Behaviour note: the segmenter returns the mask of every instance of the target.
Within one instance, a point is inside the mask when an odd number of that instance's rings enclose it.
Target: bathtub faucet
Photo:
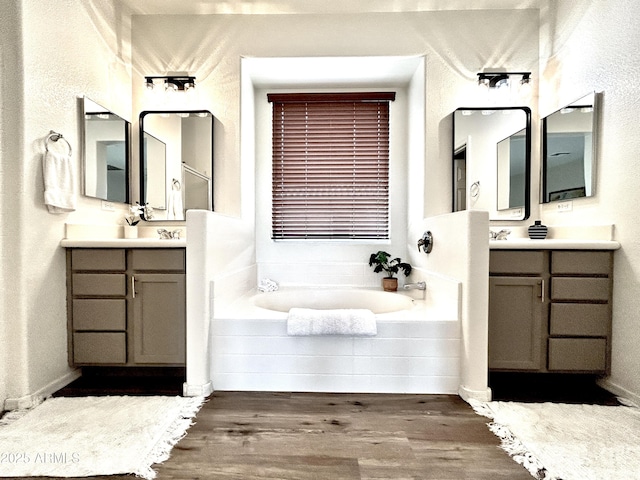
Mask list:
[[[415,283],[411,283],[405,284],[403,285],[403,289],[407,290],[414,289],[422,290],[426,290],[426,282],[422,281]]]

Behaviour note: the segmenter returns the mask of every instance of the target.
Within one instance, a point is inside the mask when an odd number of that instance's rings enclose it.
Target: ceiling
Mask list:
[[[119,0],[135,14],[336,14],[359,13],[385,13],[455,10],[517,9],[538,9],[542,0]]]

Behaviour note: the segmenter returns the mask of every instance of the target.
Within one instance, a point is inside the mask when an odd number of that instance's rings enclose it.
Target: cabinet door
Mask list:
[[[489,283],[489,368],[499,370],[524,370],[533,371],[542,369],[544,366],[542,361],[546,356],[545,346],[543,340],[543,313],[544,299],[543,291],[544,287],[542,279],[537,277],[499,277],[491,276]]]
[[[186,299],[184,274],[137,274],[132,277],[134,282],[133,305],[133,335],[132,350],[133,362],[137,364],[185,364]]]

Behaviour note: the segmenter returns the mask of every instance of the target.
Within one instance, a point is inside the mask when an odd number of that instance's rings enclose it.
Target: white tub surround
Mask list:
[[[415,268],[416,272],[428,271],[459,280],[461,284],[460,307],[461,342],[460,349],[460,381],[457,391],[464,400],[471,400],[487,401],[491,399],[491,392],[488,386],[488,305],[489,225],[488,211],[464,211],[427,218],[411,225],[408,245],[409,261]],[[431,231],[434,239],[433,250],[429,255],[417,250],[417,240],[421,238],[424,231]],[[412,281],[420,279],[412,275]],[[429,286],[427,282],[427,294],[429,294]]]
[[[431,296],[415,299],[416,292],[387,293],[380,290],[362,289],[285,288],[276,292],[247,294],[228,304],[215,301],[211,332],[212,372],[213,385],[216,390],[309,391],[324,392],[401,393],[456,393],[459,385],[460,357],[460,329],[458,303],[459,283],[452,279],[430,277],[426,284],[429,291],[429,281],[441,284],[432,291],[441,298]],[[274,306],[282,309],[282,297],[312,300],[317,291],[325,301],[334,293],[338,301],[342,291],[345,300],[361,294],[399,296],[398,306],[411,306],[405,309],[376,314],[377,336],[328,335],[324,336],[290,336],[287,332],[287,312],[263,308],[256,304],[269,305],[264,299],[273,294]]]
[[[238,218],[227,216],[204,210],[189,210],[186,215],[187,227],[189,231],[187,242],[187,333],[186,379],[183,389],[184,395],[189,396],[209,395],[213,390],[210,371],[211,367],[212,345],[209,340],[214,301],[214,279],[219,279],[217,293],[220,298],[236,297],[247,291],[256,288],[257,271],[255,265],[254,233],[251,225]]]

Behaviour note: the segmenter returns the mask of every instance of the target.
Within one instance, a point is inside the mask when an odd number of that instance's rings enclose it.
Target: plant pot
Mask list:
[[[123,226],[124,232],[124,237],[125,239],[129,239],[138,238],[138,226],[125,225]]]
[[[398,282],[397,278],[388,278],[386,277],[382,279],[382,284],[384,292],[385,291],[397,291],[398,286]]]

